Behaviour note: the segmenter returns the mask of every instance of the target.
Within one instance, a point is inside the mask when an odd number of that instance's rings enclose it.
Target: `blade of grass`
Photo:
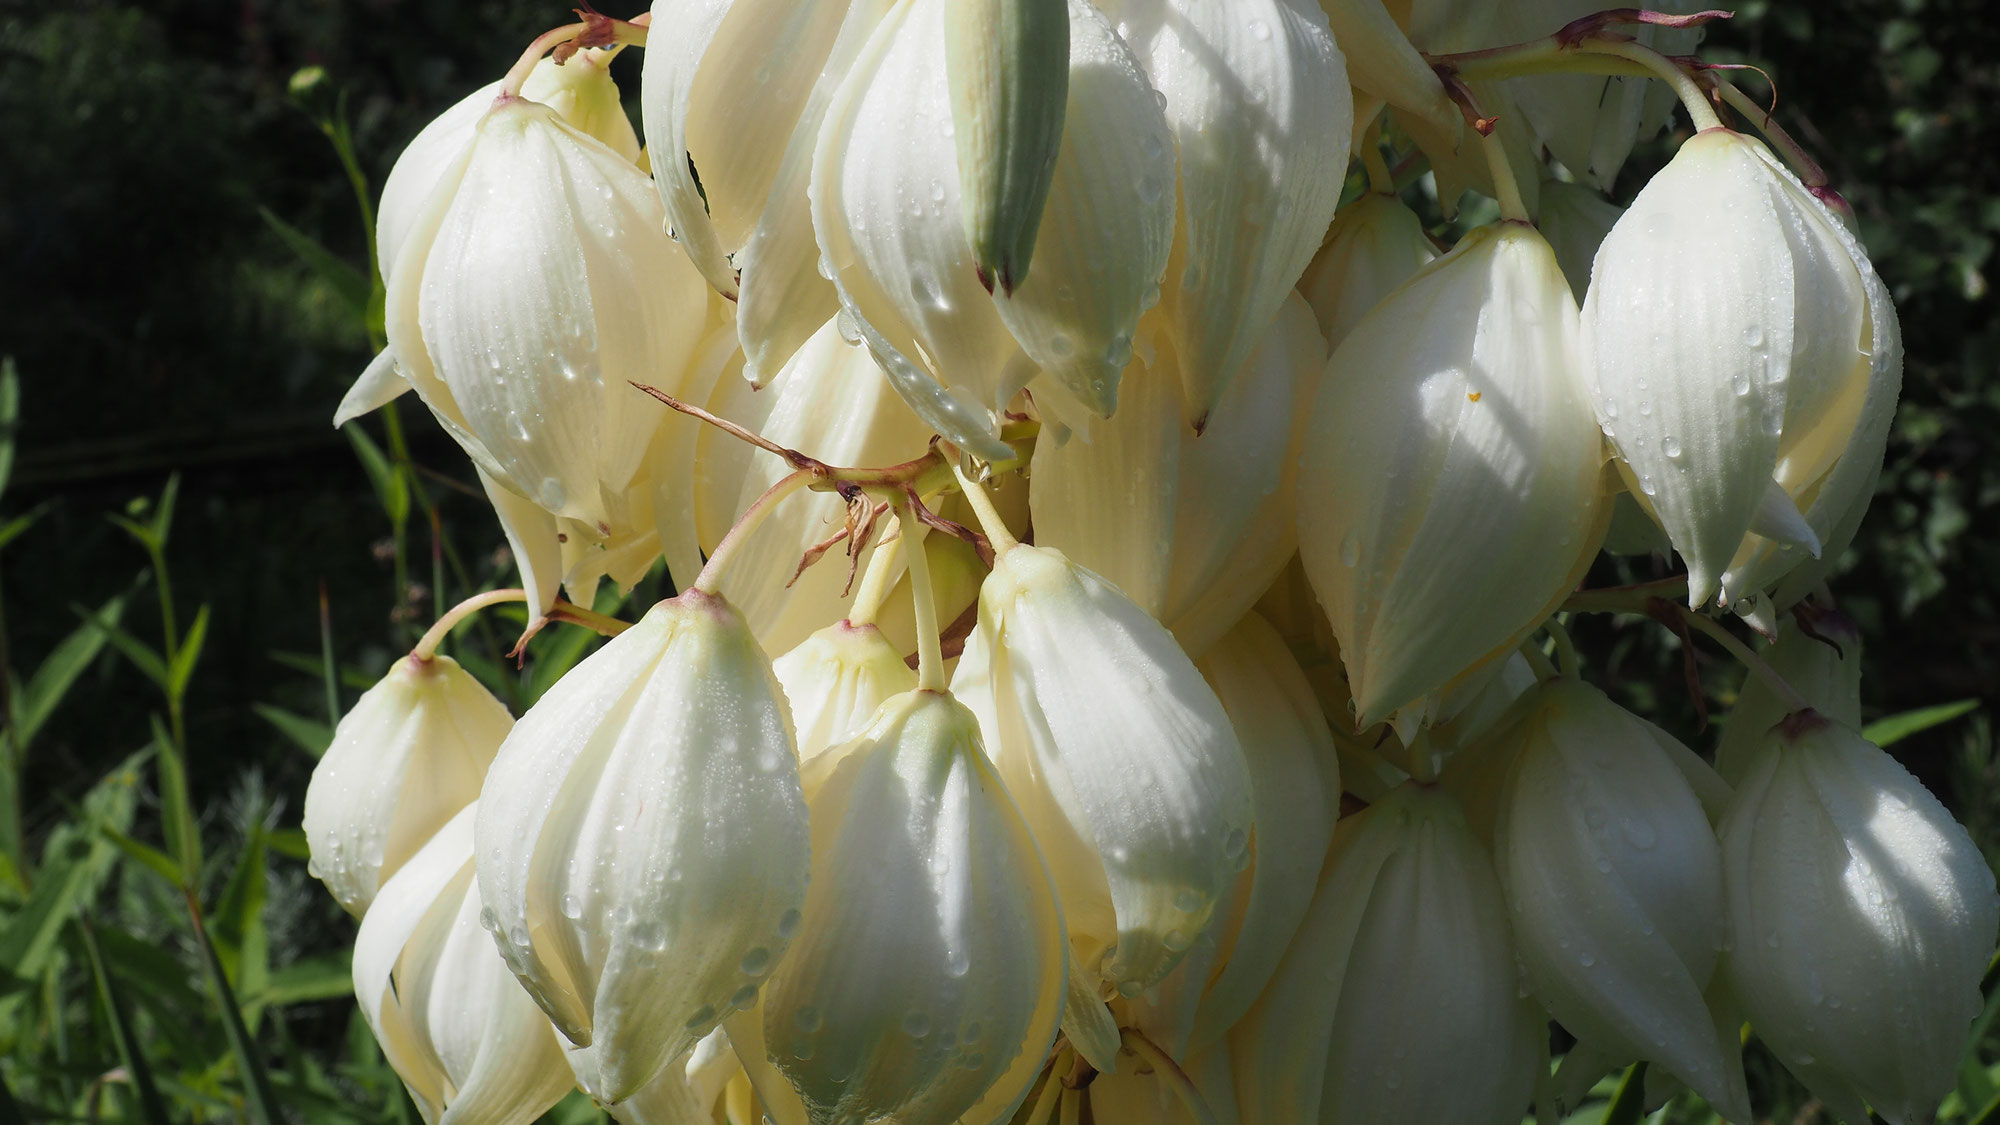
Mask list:
[[[139,1047],[122,994],[108,972],[91,926],[80,918],[77,923],[98,987],[101,999],[109,1015],[116,1050],[136,1095],[142,1119],[150,1125],[167,1125],[171,1121],[149,1063]]]
[[[1602,1119],[1603,1125],[1638,1125],[1645,1113],[1644,1081],[1647,1068],[1646,1062],[1638,1062],[1628,1069]]]
[[[212,990],[223,1021],[226,1036],[244,1082],[247,1117],[260,1125],[283,1125],[284,1119],[278,1110],[277,1100],[267,1070],[258,1055],[219,956],[206,930],[199,904],[190,892],[187,901],[190,917]]]

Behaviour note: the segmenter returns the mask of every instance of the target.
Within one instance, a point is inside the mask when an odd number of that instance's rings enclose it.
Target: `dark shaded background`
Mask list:
[[[364,324],[324,275],[308,267],[259,214],[266,207],[360,269],[368,261],[353,189],[316,119],[343,105],[373,197],[399,150],[430,116],[499,72],[535,34],[569,17],[565,3],[509,0],[172,0],[28,5],[0,1],[0,354],[17,358],[23,389],[18,461],[0,515],[48,505],[41,522],[0,554],[6,660],[29,669],[78,623],[73,610],[134,586],[145,558],[104,515],[160,491],[170,470],[184,474],[170,558],[183,617],[210,603],[214,623],[187,712],[197,808],[224,809],[248,784],[283,803],[277,820],[292,825],[312,761],[251,710],[258,702],[323,713],[321,684],[273,655],[318,652],[320,583],[324,581],[337,654],[365,677],[410,643],[412,623],[433,616],[432,533],[420,517],[410,524],[410,582],[398,585],[385,515],[348,442],[328,425],[336,401],[372,353]],[[1959,811],[1993,856],[2000,825],[1990,717],[2000,700],[2000,380],[1993,371],[2000,336],[1986,274],[2000,222],[2000,24],[1986,0],[1832,0],[1747,4],[1703,48],[1712,58],[1754,60],[1780,81],[1780,112],[1830,169],[1900,307],[1908,353],[1903,401],[1877,502],[1834,588],[1869,637],[1864,695],[1869,718],[1970,696],[1985,701],[1979,712],[1901,743],[1896,752]],[[29,836],[107,767],[147,742],[152,692],[108,651],[81,680],[25,766]],[[1584,631],[1596,672],[1700,745],[1670,649],[1654,630],[1593,624]],[[427,476],[442,535],[474,584],[504,572],[500,535],[484,505]],[[409,400],[399,403],[414,459],[446,478],[470,479],[463,458]],[[1656,145],[1630,166],[1618,188],[1628,198],[1668,150]],[[294,932],[338,917],[328,903],[282,905],[296,914]],[[307,64],[325,68],[326,81],[297,97],[287,84]]]

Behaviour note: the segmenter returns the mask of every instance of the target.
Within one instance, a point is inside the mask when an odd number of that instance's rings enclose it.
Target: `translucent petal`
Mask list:
[[[1338,212],[1326,240],[1301,280],[1300,289],[1311,307],[1330,348],[1337,348],[1354,325],[1381,300],[1438,255],[1416,214],[1394,196],[1369,192]]]
[[[645,50],[641,95],[644,124],[656,174],[654,180],[672,234],[715,291],[731,298],[736,295],[736,278],[705,205],[694,169],[677,155],[688,152],[688,115],[702,61],[735,0],[697,0],[675,10],[674,27]]]
[[[1441,82],[1386,10],[1382,0],[1321,0],[1321,6],[1329,20],[1333,34],[1347,60],[1351,79],[1355,87],[1454,134],[1462,128],[1462,116],[1444,93]]]
[[[793,1081],[815,1122],[875,1118],[952,1121],[978,1102],[1022,1054],[1043,1060],[1056,1031],[1065,977],[1061,920],[1049,879],[1026,825],[980,747],[976,720],[963,706],[938,692],[910,692],[892,698],[863,734],[818,759],[807,771],[813,826],[813,875],[798,939],[772,976],[764,1009],[767,1056]]]
[[[380,408],[412,388],[398,371],[393,350],[385,347],[367,366],[343,398],[336,411],[333,424],[338,427],[355,418]]]
[[[1179,157],[1180,215],[1174,259],[1162,288],[1163,328],[1171,342],[1185,391],[1185,418],[1198,431],[1299,279],[1333,216],[1348,158],[1352,111],[1345,60],[1319,10],[1297,0],[1170,0],[1164,4],[1119,3],[1106,6],[1162,96]]]
[[[780,444],[835,465],[889,466],[924,455],[931,431],[905,404],[864,349],[847,344],[830,321],[759,391],[741,379],[722,379],[710,409]],[[845,509],[837,494],[807,491],[784,501],[749,537],[722,578],[721,589],[740,608],[768,652],[785,652],[844,615],[849,572],[845,541],[800,575],[798,568],[805,552],[841,530]],[[793,468],[783,460],[712,428],[705,428],[700,437],[696,483],[697,522],[703,543],[711,551],[744,509]]]
[[[490,763],[514,722],[506,707],[448,656],[402,659],[343,716],[323,757],[315,768],[306,794],[303,823],[315,874],[351,914],[363,916],[381,884],[460,811],[476,799]]]
[[[1111,587],[1050,548],[1017,547],[1002,553],[981,594],[980,624],[955,673],[954,690],[980,717],[987,744],[1051,863],[1076,953],[1086,970],[1129,995],[1161,979],[1191,944],[1247,860],[1250,801],[1242,751],[1213,692],[1164,629]]]
[[[481,881],[507,961],[571,1041],[596,1048],[600,1075],[590,1086],[606,1102],[623,1100],[731,1012],[753,1003],[763,973],[785,950],[804,899],[807,861],[806,817],[783,694],[742,618],[721,599],[691,591],[660,605],[569,673],[521,719],[489,772],[479,829]]]
[[[875,625],[854,626],[843,620],[824,627],[774,662],[774,672],[785,690],[796,729],[801,762],[808,763],[828,749],[848,741],[866,728],[884,701],[917,688],[917,675]]]
[[[1574,304],[1548,245],[1527,225],[1505,224],[1476,231],[1384,301],[1355,327],[1331,359],[1309,426],[1300,481],[1301,495],[1320,499],[1300,504],[1300,557],[1338,638],[1357,706],[1357,730],[1366,727],[1515,646],[1573,589],[1601,540],[1608,509],[1599,498],[1601,446],[1579,386]]]
[[[1517,950],[1536,995],[1565,1028],[1614,1059],[1647,1059],[1690,1084],[1729,1119],[1750,1119],[1737,1043],[1719,1039],[1703,995],[1725,933],[1719,853],[1706,813],[1692,788],[1643,723],[1587,684],[1559,678],[1532,689],[1519,721],[1495,737],[1513,756],[1495,830],[1496,864],[1512,914]]]
[[[1749,769],[1721,831],[1725,886],[1737,938],[1723,966],[1747,1017],[1776,1056],[1839,1116],[1864,1121],[1863,1101],[1894,1125],[1928,1121],[1950,1088],[1969,1026],[1983,1005],[1979,989],[2000,920],[1992,872],[1963,828],[1906,769],[1848,727],[1822,721],[1773,733]]]

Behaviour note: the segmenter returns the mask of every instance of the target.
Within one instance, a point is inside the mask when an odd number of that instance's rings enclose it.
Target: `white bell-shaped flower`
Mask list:
[[[1107,583],[1051,548],[1016,546],[1001,552],[981,592],[979,622],[960,659],[952,689],[979,717],[986,745],[1050,864],[1061,899],[1079,980],[1092,992],[1134,995],[1170,972],[1226,898],[1247,857],[1252,806],[1242,748],[1215,694],[1166,630]]]
[[[773,662],[773,669],[788,698],[802,764],[860,734],[886,700],[917,688],[917,674],[874,624],[854,625],[844,619],[822,629]]]
[[[1578,302],[1586,299],[1594,259],[1605,237],[1623,214],[1625,210],[1591,188],[1579,184],[1555,180],[1544,180],[1540,193],[1540,205],[1536,218],[1537,225],[1550,244]]]
[[[678,160],[655,159],[656,179],[672,231],[717,291],[735,299],[744,354],[743,377],[760,385],[840,307],[833,287],[815,268],[820,255],[813,233],[808,188],[818,134],[834,92],[891,3],[886,0],[848,0],[802,4],[792,0],[704,0],[678,12],[670,35],[649,41],[641,95],[648,137],[655,152],[685,154]]]
[[[722,378],[708,404],[711,410],[779,444],[836,466],[887,466],[924,455],[932,432],[905,404],[865,349],[846,343],[830,320],[759,390],[739,378]],[[845,542],[816,564],[800,572],[802,556],[840,530],[844,508],[838,495],[813,491],[787,500],[748,534],[719,588],[743,613],[767,651],[782,654],[842,615],[849,581]],[[782,459],[716,429],[706,427],[700,437],[695,473],[696,518],[702,545],[712,551],[746,508],[794,467]]]
[[[1301,279],[1300,290],[1310,305],[1330,348],[1337,348],[1355,324],[1387,295],[1438,256],[1417,215],[1393,195],[1371,192],[1350,203],[1337,214],[1326,240]]]
[[[1334,741],[1309,682],[1274,627],[1252,611],[1206,653],[1198,665],[1222,703],[1241,744],[1248,771],[1253,812],[1250,866],[1239,876],[1227,926],[1219,936],[1213,976],[1206,975],[1189,1042],[1197,1051],[1217,1042],[1249,1010],[1270,979],[1303,920],[1333,834],[1341,790]]]
[[[1512,756],[1493,839],[1496,866],[1510,907],[1517,952],[1535,995],[1564,1027],[1594,1049],[1622,1062],[1645,1058],[1694,1088],[1728,1120],[1751,1120],[1735,1027],[1719,1028],[1704,998],[1725,934],[1719,849],[1707,813],[1682,769],[1708,770],[1691,752],[1672,758],[1654,738],[1654,729],[1587,684],[1563,677],[1538,685],[1520,705],[1516,721],[1493,736],[1499,752]]]
[[[1980,988],[2000,923],[1993,873],[1966,831],[1905,767],[1850,728],[1806,711],[1773,731],[1739,786],[1721,830],[1724,878],[1735,941],[1723,961],[1730,985],[1752,1027],[1784,1064],[1842,1119],[1868,1121],[1864,1103],[1893,1125],[1928,1122],[1953,1082],[1971,1022],[1984,1004]]]
[[[528,1125],[568,1093],[573,1083],[559,1040],[544,1014],[517,982],[480,926],[481,900],[473,869],[475,806],[468,806],[439,830],[386,884],[358,932],[353,959],[354,986],[362,1014],[429,1125]]]
[[[1512,1125],[1523,1119],[1541,1054],[1539,1021],[1520,996],[1505,910],[1491,860],[1444,791],[1408,784],[1386,794],[1366,810],[1342,820],[1307,916],[1260,1001],[1231,1034],[1239,1117],[1246,1122],[1313,1121],[1349,1125],[1420,1121]]]
[[[1198,435],[1186,424],[1185,397],[1170,358],[1132,370],[1123,384],[1121,407],[1112,420],[1094,425],[1087,440],[1037,442],[1029,500],[1037,542],[1055,548],[1108,580],[1175,633],[1189,653],[1198,655],[1240,619],[1295,551],[1294,508],[1298,437],[1326,359],[1324,347],[1305,301],[1294,294],[1211,413],[1207,431]]]
[[[453,177],[477,135],[479,125],[501,85],[497,80],[471,93],[427,124],[402,152],[385,182],[376,212],[376,258],[386,283],[400,258],[402,249],[440,184]],[[521,98],[548,106],[570,124],[637,164],[642,150],[608,71],[609,52],[585,49],[559,65],[550,57],[540,61],[522,84]],[[343,399],[334,417],[335,427],[378,408],[412,388],[397,369],[393,344],[377,355]]]
[[[1530,226],[1512,222],[1479,229],[1376,306],[1336,349],[1309,423],[1300,481],[1300,553],[1312,585],[1338,636],[1356,707],[1356,729],[1372,725],[1513,648],[1546,618],[1576,584],[1597,550],[1608,508],[1600,499],[1602,447],[1581,388],[1575,305],[1549,246]]]
[[[693,441],[693,422],[647,404],[627,383],[634,380],[677,391],[710,324],[709,302],[699,276],[663,233],[659,203],[649,178],[622,155],[564,122],[553,110],[518,97],[498,98],[480,119],[473,144],[438,183],[406,237],[388,276],[387,331],[397,366],[482,472],[559,520],[558,535],[608,548],[656,529],[653,497],[644,472],[660,440]],[[661,535],[662,541],[693,540],[688,527]]]
[[[600,1075],[586,1085],[605,1102],[623,1101],[731,1012],[747,1007],[799,926],[808,866],[808,830],[789,718],[781,689],[742,617],[720,597],[692,590],[659,605],[564,676],[516,725],[489,772],[479,819],[479,876],[495,934],[507,962],[570,1041],[594,1048]]]
[[[1103,5],[1162,97],[1179,159],[1179,215],[1174,258],[1162,283],[1162,317],[1154,321],[1170,346],[1184,389],[1184,419],[1199,432],[1291,293],[1333,217],[1348,159],[1352,109],[1346,64],[1322,11],[1306,0],[1113,0]]]
[[[1062,1014],[1066,955],[1061,916],[1048,873],[1027,824],[982,750],[977,719],[945,692],[909,691],[889,700],[864,732],[811,762],[805,772],[813,826],[813,874],[802,927],[789,955],[773,972],[761,1005],[764,1056],[790,1083],[811,1122],[1003,1120],[1043,1065]]]
[[[439,655],[426,659],[404,657],[343,716],[308,785],[302,825],[311,853],[311,870],[350,914],[363,916],[380,887],[446,823],[477,799],[489,766],[514,722],[507,708],[450,657]]]
[[[1814,616],[1811,634],[1801,627],[1789,627],[1759,653],[1765,662],[1821,714],[1839,724],[1857,729],[1861,727],[1860,681],[1862,670],[1862,638],[1853,621],[1836,612],[1823,612]],[[1747,672],[1716,746],[1715,769],[1728,784],[1740,784],[1771,736],[1773,730],[1793,709],[1759,674]]]
[[[1131,51],[1090,3],[1069,0],[1069,80],[1061,146],[1033,254],[1034,268],[1011,294],[983,285],[964,223],[946,60],[947,0],[910,0],[887,15],[836,95],[819,138],[812,185],[814,225],[828,270],[841,293],[846,327],[867,344],[911,407],[941,434],[970,452],[997,461],[1013,457],[998,437],[998,416],[1029,382],[1044,416],[1074,427],[1113,412],[1120,373],[1131,357],[1140,314],[1157,297],[1174,231],[1174,146],[1160,105]]]
[[[1758,141],[1718,128],[1692,137],[1642,191],[1599,248],[1583,316],[1585,347],[1597,415],[1631,486],[1668,534],[1690,570],[1690,605],[1709,603],[1736,561],[1749,533],[1790,549],[1789,560],[1819,554],[1863,482],[1873,480],[1900,376],[1900,346],[1888,301],[1850,234]],[[1728,603],[1754,592],[1739,573],[1721,591]],[[1780,577],[1765,567],[1758,583]]]

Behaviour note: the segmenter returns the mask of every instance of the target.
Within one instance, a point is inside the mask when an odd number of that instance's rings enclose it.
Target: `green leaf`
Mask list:
[[[40,974],[55,946],[63,925],[75,917],[82,905],[80,898],[86,883],[87,865],[78,858],[64,864],[45,867],[33,893],[23,907],[8,919],[4,930],[0,930],[0,965],[19,978],[31,980]]]
[[[5,486],[9,482],[15,454],[20,415],[19,404],[19,377],[14,357],[10,355],[0,359],[0,492],[4,492]]]
[[[124,600],[123,596],[110,599],[82,625],[61,642],[37,668],[18,696],[15,717],[19,725],[14,744],[18,752],[24,751],[81,674],[99,656],[107,636],[100,623],[116,627],[122,615]]]
[[[267,1070],[249,1033],[213,941],[200,932],[202,922],[196,914],[197,943],[203,956],[210,984],[222,1018],[226,1035],[240,1074],[245,1084],[246,1108],[249,1119],[261,1125],[283,1125],[285,1120],[279,1110]]]
[[[401,535],[406,525],[411,505],[407,481],[398,469],[358,424],[342,427],[369,478],[381,506],[397,535]]]
[[[323,722],[305,717],[273,705],[257,703],[252,705],[252,710],[268,722],[289,740],[316,759],[323,756],[333,737],[333,729]]]
[[[267,894],[265,829],[261,821],[253,821],[245,845],[217,906],[211,914],[210,935],[240,997],[257,997],[268,989],[268,939],[263,917]],[[253,1026],[260,1021],[261,1009],[255,1002],[248,1002],[245,1009],[245,1020]]]
[[[103,836],[128,857],[158,874],[176,888],[184,886],[187,882],[179,865],[167,854],[133,838],[112,826],[100,824],[99,829]]]
[[[48,511],[50,504],[45,502],[22,514],[11,519],[0,525],[0,548],[3,548],[31,527]]]
[[[70,608],[87,626],[100,634],[103,640],[108,641],[137,668],[157,685],[164,688],[168,682],[168,671],[164,658],[153,648],[120,627],[115,618],[105,616],[103,610],[95,614],[73,603]]]
[[[1950,721],[1976,710],[1981,703],[1976,697],[1916,709],[1883,718],[1865,726],[1862,732],[1864,738],[1880,747],[1885,747],[1928,729]]]
[[[163,552],[167,544],[176,507],[181,477],[177,470],[170,475],[163,489],[160,499],[154,507],[150,527],[152,539]]]
[[[198,662],[208,625],[210,608],[206,603],[199,610],[175,654],[172,664],[168,670],[167,690],[172,697],[178,699],[184,697],[186,687]]]
[[[353,986],[350,950],[343,949],[336,953],[300,961],[271,973],[262,1000],[265,1005],[272,1007],[351,997]]]
[[[367,317],[372,286],[363,273],[330,251],[309,235],[288,223],[267,208],[259,206],[259,213],[266,223],[311,270],[314,274],[338,295],[358,319]]]
[[[286,828],[266,831],[267,846],[273,851],[282,856],[303,862],[310,860],[310,846],[302,828]]]
[[[1637,1125],[1645,1115],[1645,1077],[1647,1065],[1644,1061],[1635,1064],[1627,1070],[1602,1120],[1602,1125]]]
[[[113,928],[95,931],[95,935],[108,969],[114,972],[144,999],[148,995],[162,1002],[160,1007],[169,1012],[179,1012],[183,1016],[206,1011],[208,1002],[198,989],[193,968],[171,949]]]
[[[203,868],[202,847],[198,824],[188,793],[184,762],[180,749],[155,713],[152,720],[160,790],[162,826],[167,851],[187,877],[184,886],[191,886]]]
[[[115,1046],[138,1099],[142,1119],[150,1125],[168,1125],[170,1119],[149,1063],[139,1047],[122,994],[112,976],[107,971],[91,926],[79,920],[78,926],[83,938],[101,999],[110,1017]]]

